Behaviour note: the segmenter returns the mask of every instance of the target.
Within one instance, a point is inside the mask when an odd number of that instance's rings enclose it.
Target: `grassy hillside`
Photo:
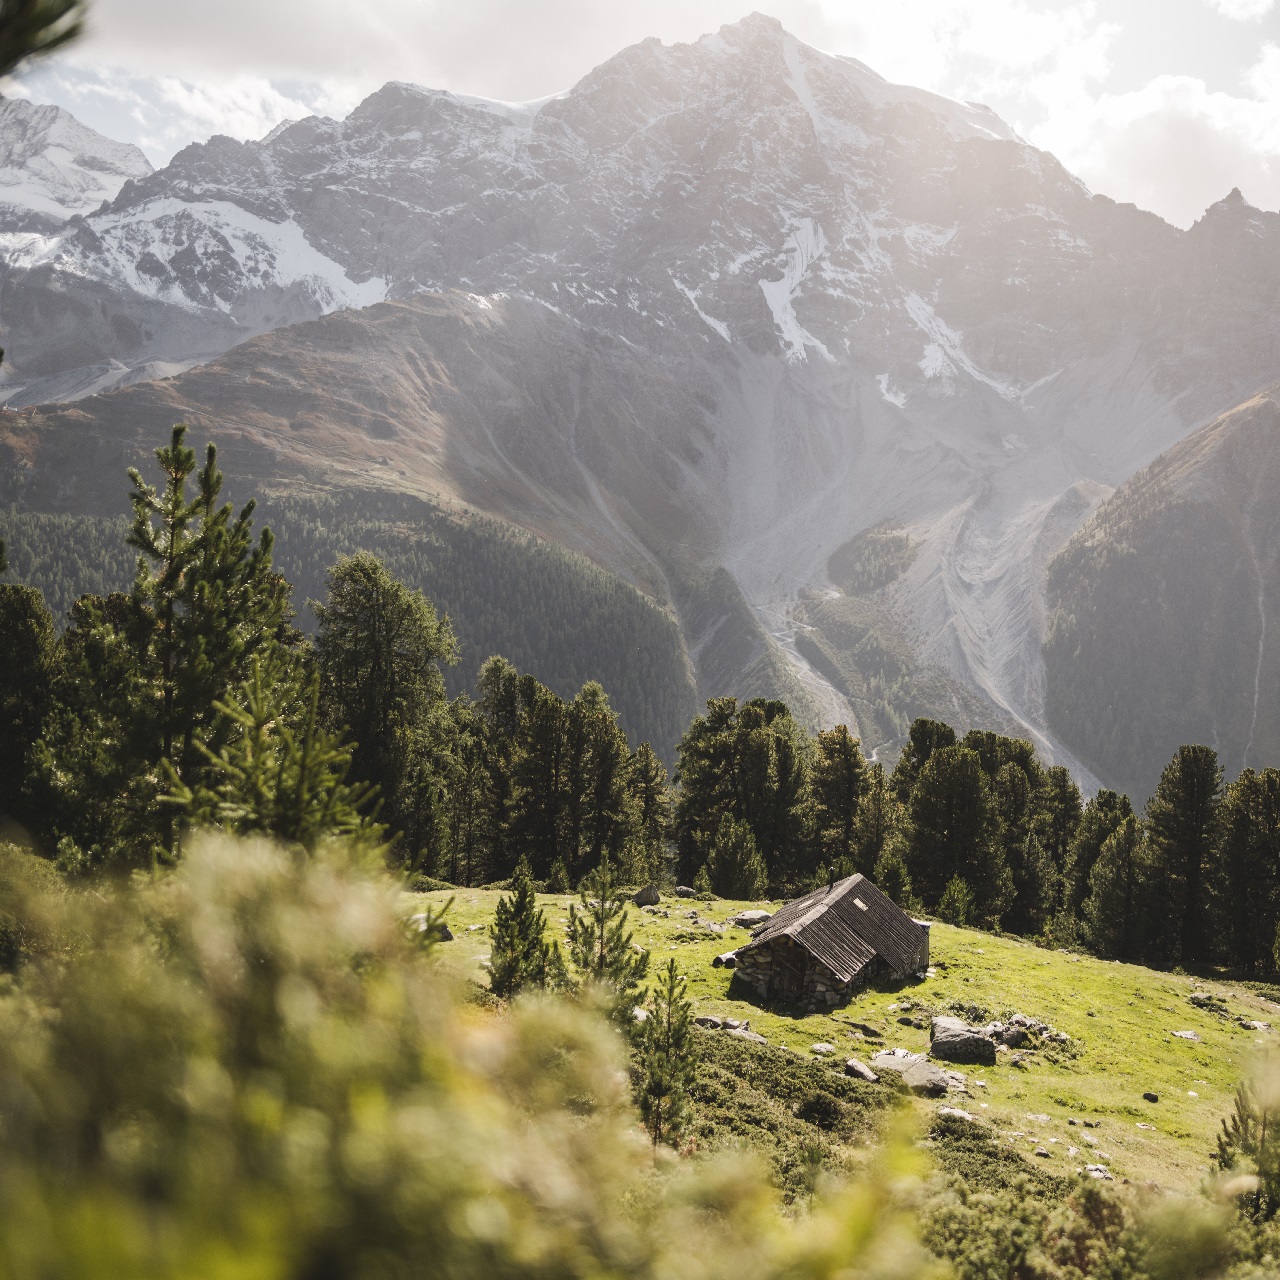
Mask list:
[[[1235,1087],[1256,1056],[1275,1043],[1275,1034],[1244,1029],[1237,1018],[1280,1023],[1280,1006],[1254,991],[1229,983],[1197,983],[1192,978],[1038,948],[1017,940],[933,924],[931,975],[922,981],[864,993],[834,1013],[803,1016],[761,1009],[731,993],[732,971],[711,967],[714,955],[745,943],[748,931],[727,924],[723,934],[711,934],[703,920],[722,924],[747,903],[664,901],[669,918],[632,910],[636,938],[661,962],[673,952],[686,975],[696,1012],[738,1017],[791,1056],[795,1069],[843,1082],[837,1071],[847,1055],[869,1059],[879,1046],[927,1050],[929,1014],[953,1010],[974,1018],[1023,1012],[1067,1033],[1070,1044],[1025,1055],[1023,1066],[1013,1065],[1011,1052],[990,1068],[964,1067],[966,1092],[953,1091],[940,1102],[912,1100],[922,1125],[932,1124],[939,1106],[958,1107],[978,1117],[995,1150],[1027,1158],[1040,1176],[1069,1175],[1087,1163],[1107,1163],[1117,1180],[1154,1181],[1166,1189],[1195,1190],[1207,1173],[1220,1122],[1230,1109]],[[421,895],[436,906],[454,897],[448,916],[457,939],[442,949],[443,963],[461,977],[483,981],[490,923],[499,892],[462,890]],[[841,1156],[855,1161],[876,1097],[863,1094]],[[570,897],[546,895],[539,899],[552,923],[566,920]],[[1218,1012],[1190,1004],[1192,990],[1205,990],[1225,1001]],[[838,1052],[827,1062],[812,1053],[812,1045],[826,1042]],[[1176,1038],[1175,1031],[1194,1031],[1199,1041]],[[1155,1092],[1158,1103],[1143,1101],[1144,1092]],[[1097,1128],[1068,1123],[1092,1119]],[[697,909],[699,921],[684,918]]]

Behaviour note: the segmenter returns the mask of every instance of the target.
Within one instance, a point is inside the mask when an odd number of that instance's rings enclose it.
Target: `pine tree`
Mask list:
[[[1130,815],[1106,840],[1090,874],[1090,891],[1082,910],[1086,936],[1091,947],[1097,954],[1109,959],[1132,960],[1140,957],[1144,940],[1144,918],[1146,871],[1143,860],[1141,831],[1135,818]]]
[[[1151,861],[1162,907],[1155,918],[1158,928],[1152,940],[1156,958],[1196,963],[1210,959],[1212,930],[1210,887],[1218,833],[1218,817],[1223,773],[1215,752],[1207,746],[1182,746],[1166,768],[1147,807],[1146,820]]]
[[[1067,871],[1069,849],[1082,818],[1082,804],[1081,793],[1065,767],[1056,765],[1044,770],[1043,781],[1036,799],[1037,820],[1037,834],[1061,882]]]
[[[690,1119],[689,1095],[694,1079],[692,1011],[684,978],[678,973],[675,960],[671,958],[659,975],[646,1006],[647,1018],[640,1024],[637,1039],[640,1078],[637,1093],[637,1100],[646,1129],[655,1148],[661,1143],[677,1147]]]
[[[858,813],[867,785],[867,771],[858,740],[852,737],[844,724],[830,730],[818,732],[810,776],[810,787],[813,803],[814,836],[818,858],[825,863],[852,867],[856,859]]]
[[[182,814],[187,826],[216,827],[238,834],[262,833],[313,852],[324,839],[342,838],[372,850],[380,845],[386,831],[374,821],[375,789],[367,784],[346,782],[352,752],[321,726],[318,710],[318,676],[305,677],[294,657],[277,651],[267,666],[255,655],[249,678],[225,701],[215,703],[216,711],[230,723],[229,740],[216,754],[199,743],[211,766],[208,780],[191,787],[183,783],[168,761],[162,762],[171,788],[165,800]]]
[[[902,805],[907,805],[920,772],[936,750],[955,745],[957,740],[954,730],[946,723],[918,717],[910,726],[907,740],[892,774],[891,785],[895,797]]]
[[[326,602],[312,604],[319,623],[316,651],[321,680],[321,708],[329,729],[349,735],[354,742],[352,777],[379,788],[389,825],[403,836],[399,843],[408,860],[430,835],[415,818],[413,796],[423,777],[422,765],[437,718],[445,715],[445,690],[440,665],[456,660],[456,643],[447,618],[441,619],[421,592],[404,586],[373,554],[363,552],[341,559],[329,570]]]
[[[1215,1162],[1223,1171],[1237,1169],[1241,1157],[1247,1159],[1257,1177],[1257,1185],[1236,1200],[1252,1219],[1265,1220],[1272,1218],[1280,1208],[1280,1085],[1273,1063],[1264,1067],[1258,1079],[1244,1081],[1238,1086],[1232,1115],[1222,1121],[1222,1130],[1218,1137]]]
[[[667,846],[667,836],[670,824],[670,796],[667,770],[648,743],[644,741],[637,749],[630,761],[628,787],[634,800],[637,849],[637,879],[658,886],[671,884],[672,874]]]
[[[887,842],[875,864],[871,877],[874,884],[897,905],[907,912],[919,911],[921,905],[914,893],[904,854],[904,842],[898,839]]]
[[[758,850],[750,827],[726,814],[721,819],[706,867],[706,872],[712,891],[722,898],[754,901],[763,898],[767,890],[767,877],[764,862]]]
[[[46,55],[77,39],[83,32],[86,0],[5,0],[0,6],[0,78],[7,76],[28,59]],[[5,356],[0,347],[0,364]]]
[[[953,877],[964,879],[974,899],[975,918],[997,926],[1013,896],[1012,880],[999,839],[991,788],[977,753],[963,746],[947,746],[933,752],[919,774],[911,793],[908,865],[912,882],[927,907],[939,904],[944,889]]]
[[[528,862],[521,857],[512,876],[510,894],[499,899],[490,933],[492,944],[490,963],[490,987],[494,994],[503,998],[509,998],[528,988],[552,985],[561,966],[558,946],[546,938],[547,926],[545,915],[537,906]]]
[[[1085,805],[1080,821],[1068,847],[1064,891],[1064,909],[1074,917],[1080,918],[1084,901],[1088,897],[1090,875],[1105,842],[1133,813],[1128,797],[1104,788]]]
[[[973,921],[976,907],[975,897],[966,881],[961,876],[953,876],[948,882],[938,902],[937,909],[938,918],[947,923],[959,927],[967,926]]]
[[[1057,898],[1057,876],[1051,859],[1033,830],[1027,830],[1020,843],[1008,848],[1009,867],[1014,889],[1013,900],[1002,923],[1010,932],[1034,938],[1042,933],[1053,913],[1053,906]]]
[[[876,762],[871,764],[867,772],[867,785],[859,804],[855,825],[853,864],[854,870],[874,877],[873,871],[895,834],[902,833],[906,823],[906,812],[894,795],[882,764]]]
[[[1221,835],[1215,871],[1215,890],[1219,905],[1217,914],[1225,926],[1220,932],[1227,962],[1252,973],[1273,971],[1272,948],[1280,921],[1280,771],[1247,769],[1227,789],[1221,809]]]
[[[54,623],[41,594],[36,588],[0,583],[0,707],[0,815],[21,823],[34,816],[25,788],[28,761],[41,729],[50,700],[56,649]]]
[[[610,1016],[621,1025],[628,1026],[636,1003],[636,990],[648,971],[649,953],[633,946],[633,934],[628,928],[627,897],[615,880],[613,869],[607,859],[586,875],[579,890],[580,902],[569,907],[569,957],[579,977],[579,991],[595,989],[603,992],[608,1000]]]

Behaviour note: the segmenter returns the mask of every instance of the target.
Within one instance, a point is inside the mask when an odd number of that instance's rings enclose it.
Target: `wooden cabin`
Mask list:
[[[896,979],[924,973],[929,963],[929,925],[914,920],[860,873],[787,903],[766,923],[755,930],[750,942],[735,952],[736,974],[761,997],[820,1010],[836,1006],[874,978]]]

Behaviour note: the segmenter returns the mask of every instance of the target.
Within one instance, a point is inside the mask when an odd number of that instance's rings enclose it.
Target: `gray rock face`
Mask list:
[[[650,884],[640,889],[634,896],[632,902],[639,906],[656,906],[661,900],[660,892],[654,885]]]
[[[849,611],[889,608],[919,640],[920,688],[946,688],[936,714],[1025,732],[1054,755],[1042,708],[1041,572],[1046,559],[1116,483],[1277,369],[1280,217],[1223,200],[1189,233],[1097,196],[986,110],[888,83],[860,63],[811,49],[756,15],[691,45],[641,44],[612,57],[563,96],[531,108],[485,103],[401,84],[386,85],[341,122],[312,117],[245,144],[221,137],[184,150],[161,172],[131,175],[105,209],[30,230],[1,209],[0,342],[8,348],[6,396],[16,405],[93,392],[80,433],[106,432],[106,389],[150,368],[202,365],[127,401],[162,418],[191,398],[217,403],[251,385],[266,425],[253,427],[257,447],[290,476],[323,471],[349,452],[310,441],[302,402],[322,377],[353,449],[371,432],[401,439],[369,457],[362,478],[388,457],[387,483],[441,492],[554,534],[659,593],[668,581],[705,684],[787,690],[811,717],[857,723],[850,691],[862,676]],[[472,300],[447,354],[424,338],[379,379],[329,373],[333,334],[361,329],[370,353],[410,300]],[[809,587],[830,593],[829,559],[853,538],[884,524],[911,524],[906,560],[885,582],[845,581],[839,595],[801,601]],[[206,363],[248,337],[361,308],[358,324],[299,329],[308,375]],[[523,351],[514,379],[482,376],[497,348]],[[699,642],[740,617],[749,642],[716,649]],[[405,416],[386,407],[405,391],[433,402]],[[840,687],[808,665],[804,646],[820,648]],[[521,430],[526,400],[547,418]],[[0,123],[0,148],[15,146],[16,126]],[[481,388],[479,400],[451,394],[459,381]],[[642,365],[632,386],[618,352]]]
[[[983,1030],[969,1025],[959,1018],[949,1017],[935,1017],[932,1021],[930,1031],[930,1056],[949,1062],[993,1065],[996,1060],[996,1047],[994,1041],[985,1034]]]
[[[845,1063],[845,1074],[873,1083],[878,1082],[879,1076],[868,1066],[857,1058],[848,1058]]]

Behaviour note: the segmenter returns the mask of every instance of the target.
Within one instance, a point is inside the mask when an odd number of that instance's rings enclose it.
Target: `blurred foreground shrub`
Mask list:
[[[500,1016],[460,1004],[403,916],[398,883],[339,846],[301,857],[264,842],[205,836],[192,843],[178,871],[121,891],[60,892],[55,911],[38,881],[0,871],[7,928],[31,942],[0,994],[0,1276],[108,1280],[141,1277],[329,1280],[350,1277],[706,1277],[916,1277],[929,1269],[890,1190],[893,1169],[834,1194],[793,1225],[780,1214],[763,1170],[751,1162],[656,1162],[629,1102],[621,1040],[601,1016],[552,1000],[518,1002]]]

